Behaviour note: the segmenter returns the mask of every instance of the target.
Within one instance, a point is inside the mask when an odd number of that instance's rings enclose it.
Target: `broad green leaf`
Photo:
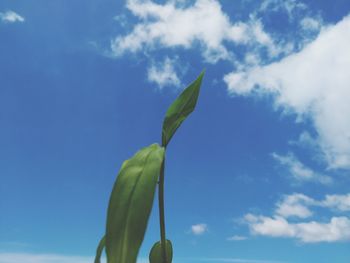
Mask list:
[[[150,252],[149,259],[150,263],[164,263],[162,257],[161,244],[160,240],[153,245],[153,246]],[[172,244],[170,240],[166,240],[166,247],[167,259],[167,263],[171,263],[172,262],[173,254]]]
[[[166,147],[169,142],[176,131],[182,123],[187,117],[194,109],[196,105],[204,72],[204,70],[196,80],[185,89],[180,95],[171,105],[168,109],[163,123],[162,134],[162,146]]]
[[[110,198],[107,216],[106,239],[106,251],[108,263],[135,263],[139,249],[143,240],[152,206],[157,182],[164,157],[164,149],[157,144],[154,144],[142,149],[138,152],[130,159],[124,162],[119,173]]]
[[[100,263],[100,259],[104,248],[105,246],[105,235],[100,241],[97,248],[96,255],[94,262],[95,263]]]

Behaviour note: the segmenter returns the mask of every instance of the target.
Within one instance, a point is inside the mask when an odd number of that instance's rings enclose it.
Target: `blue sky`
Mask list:
[[[186,85],[196,78],[204,67],[206,72],[196,110],[178,131],[168,148],[165,189],[167,234],[174,244],[174,263],[219,262],[264,263],[280,262],[299,263],[350,263],[349,243],[350,239],[350,126],[349,81],[350,2],[346,0],[320,1],[239,0],[235,1],[199,0],[148,1],[144,0],[106,1],[36,1],[35,5],[27,1],[2,0],[0,7],[0,263],[92,262],[96,246],[104,230],[108,198],[121,163],[142,147],[160,141],[161,126],[166,109]],[[155,203],[144,242],[140,252],[140,262],[147,262],[148,250],[159,237],[157,207]]]

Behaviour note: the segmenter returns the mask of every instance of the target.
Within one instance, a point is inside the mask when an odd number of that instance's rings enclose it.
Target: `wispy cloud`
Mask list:
[[[9,23],[24,22],[25,20],[26,19],[22,16],[13,11],[9,10],[4,13],[0,12],[0,17],[1,21],[5,23]]]
[[[194,261],[199,262],[215,262],[240,263],[284,263],[285,261],[268,260],[256,259],[251,259],[233,258],[201,258],[197,259],[194,259]]]
[[[301,27],[303,30],[310,31],[316,31],[320,30],[321,26],[322,26],[322,22],[320,18],[317,19],[309,17],[304,17],[300,22]]]
[[[316,182],[324,184],[328,184],[332,183],[332,178],[326,175],[316,172],[302,163],[301,161],[297,159],[295,155],[291,153],[289,153],[286,155],[280,155],[276,153],[273,153],[272,156],[275,160],[279,162],[282,166],[286,168],[286,169],[293,179],[297,181],[298,182]]]
[[[307,6],[303,3],[295,0],[287,0],[283,1],[277,0],[263,0],[262,3],[260,7],[260,11],[269,11],[267,10],[274,11],[279,11],[284,10],[288,15],[289,19],[294,19],[295,15],[296,12],[300,12],[300,10],[306,10]]]
[[[164,61],[159,63],[155,62],[152,63],[148,70],[148,81],[151,82],[156,83],[160,89],[164,88],[166,86],[171,86],[178,87],[182,84],[175,69],[176,67],[176,63],[177,63],[176,59],[171,59],[167,56]]]
[[[245,236],[236,235],[229,237],[225,240],[230,241],[240,241],[247,240],[247,237]]]

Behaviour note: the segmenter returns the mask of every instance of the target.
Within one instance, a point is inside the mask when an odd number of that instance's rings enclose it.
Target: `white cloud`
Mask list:
[[[247,238],[246,236],[234,235],[235,236],[228,237],[227,240],[230,241],[242,241],[247,239]]]
[[[287,220],[282,217],[277,216],[273,218],[262,216],[258,216],[251,214],[247,214],[244,218],[249,225],[250,229],[252,233],[258,235],[262,235],[276,237],[291,237],[295,236],[294,230],[290,225]]]
[[[148,81],[156,83],[160,89],[161,89],[166,86],[173,86],[178,87],[182,84],[175,70],[175,68],[176,60],[173,60],[167,57],[162,63],[154,63],[149,67],[148,72]]]
[[[338,213],[342,213],[350,211],[350,194],[342,195],[326,195],[323,200],[316,200],[303,194],[296,193],[294,194],[285,196],[282,201],[277,203],[274,216],[265,216],[250,214],[246,214],[244,218],[245,222],[249,225],[250,230],[252,234],[273,237],[279,237],[294,238],[306,243],[323,242],[350,241],[350,218],[343,216],[333,216],[328,222],[306,221],[300,221],[302,218],[303,220],[314,215],[309,207],[318,207],[330,209]],[[298,220],[288,221],[288,217],[293,217]]]
[[[350,75],[348,71],[350,67],[350,51],[348,43],[350,42],[350,16],[348,16],[335,25],[324,28],[316,39],[299,52],[286,57],[280,61],[264,66],[258,66],[242,72],[234,72],[225,76],[223,80],[227,83],[229,92],[234,95],[274,94],[276,106],[282,107],[287,112],[292,112],[297,114],[300,120],[311,120],[317,132],[317,141],[330,168],[336,169],[341,168],[350,169],[350,117],[350,105],[349,101],[350,93]]]
[[[309,132],[305,131],[303,131],[299,136],[298,140],[294,141],[290,141],[290,144],[298,145],[302,147],[306,147],[315,148],[318,146],[317,141],[311,136]]]
[[[315,202],[314,201],[314,200],[302,194],[295,194],[287,196],[286,196],[283,201],[277,204],[276,214],[281,216],[285,218],[293,216],[301,218],[305,218],[309,217],[313,214],[312,213],[308,208],[307,206]]]
[[[328,176],[318,173],[306,166],[297,159],[294,154],[290,153],[286,155],[281,155],[274,153],[272,155],[274,159],[278,161],[281,165],[285,166],[294,179],[300,182],[312,181],[317,182],[324,184],[328,184],[332,182],[332,178]]]
[[[341,211],[350,211],[350,193],[346,195],[326,195],[326,199],[320,202],[320,206],[326,207],[334,209]]]
[[[266,48],[271,57],[275,56],[285,51],[285,48],[277,45],[271,37],[265,32],[261,21],[253,16],[250,17],[249,21],[232,23],[228,15],[222,11],[220,2],[216,0],[196,0],[193,5],[184,7],[178,5],[176,1],[169,1],[164,4],[158,4],[149,0],[128,0],[127,7],[133,14],[141,20],[133,29],[130,33],[124,36],[119,36],[114,39],[111,44],[112,51],[117,57],[127,52],[136,52],[144,49],[153,50],[159,47],[181,47],[187,49],[194,47],[200,48],[202,55],[207,62],[214,63],[222,59],[229,60],[233,59],[233,53],[228,50],[226,43],[232,43],[238,45],[249,45],[253,51],[259,48]]]
[[[5,13],[1,13],[0,11],[0,17],[1,21],[7,23],[24,22],[26,20],[22,16],[18,14],[13,11],[9,10],[11,11],[6,11]]]
[[[195,235],[201,235],[208,231],[208,227],[207,224],[202,223],[200,224],[196,224],[191,226],[191,233]]]
[[[322,223],[313,221],[304,223],[290,223],[285,218],[277,216],[272,217],[256,216],[248,213],[245,218],[251,230],[252,234],[276,237],[284,237],[295,238],[305,243],[326,242],[346,241],[350,240],[350,219],[346,217],[332,217],[330,221],[326,223]]]
[[[70,256],[51,254],[40,254],[18,253],[0,253],[0,263],[20,263],[24,262],[29,263],[80,263],[89,263],[93,262],[93,258],[91,257]]]
[[[44,254],[22,253],[8,253],[0,252],[0,263],[24,263],[22,262],[29,263],[90,263],[94,261],[94,257],[73,256],[69,255],[51,254]],[[138,258],[137,263],[144,263],[148,262],[148,259],[142,258]],[[102,258],[102,262],[104,262],[107,260],[104,258]]]

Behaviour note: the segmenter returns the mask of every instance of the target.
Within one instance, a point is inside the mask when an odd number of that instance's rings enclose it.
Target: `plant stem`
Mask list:
[[[166,246],[166,238],[165,227],[164,198],[164,177],[165,159],[165,155],[162,163],[159,180],[159,189],[158,193],[159,209],[160,229],[161,244],[161,248],[163,263],[168,263],[167,259]]]

